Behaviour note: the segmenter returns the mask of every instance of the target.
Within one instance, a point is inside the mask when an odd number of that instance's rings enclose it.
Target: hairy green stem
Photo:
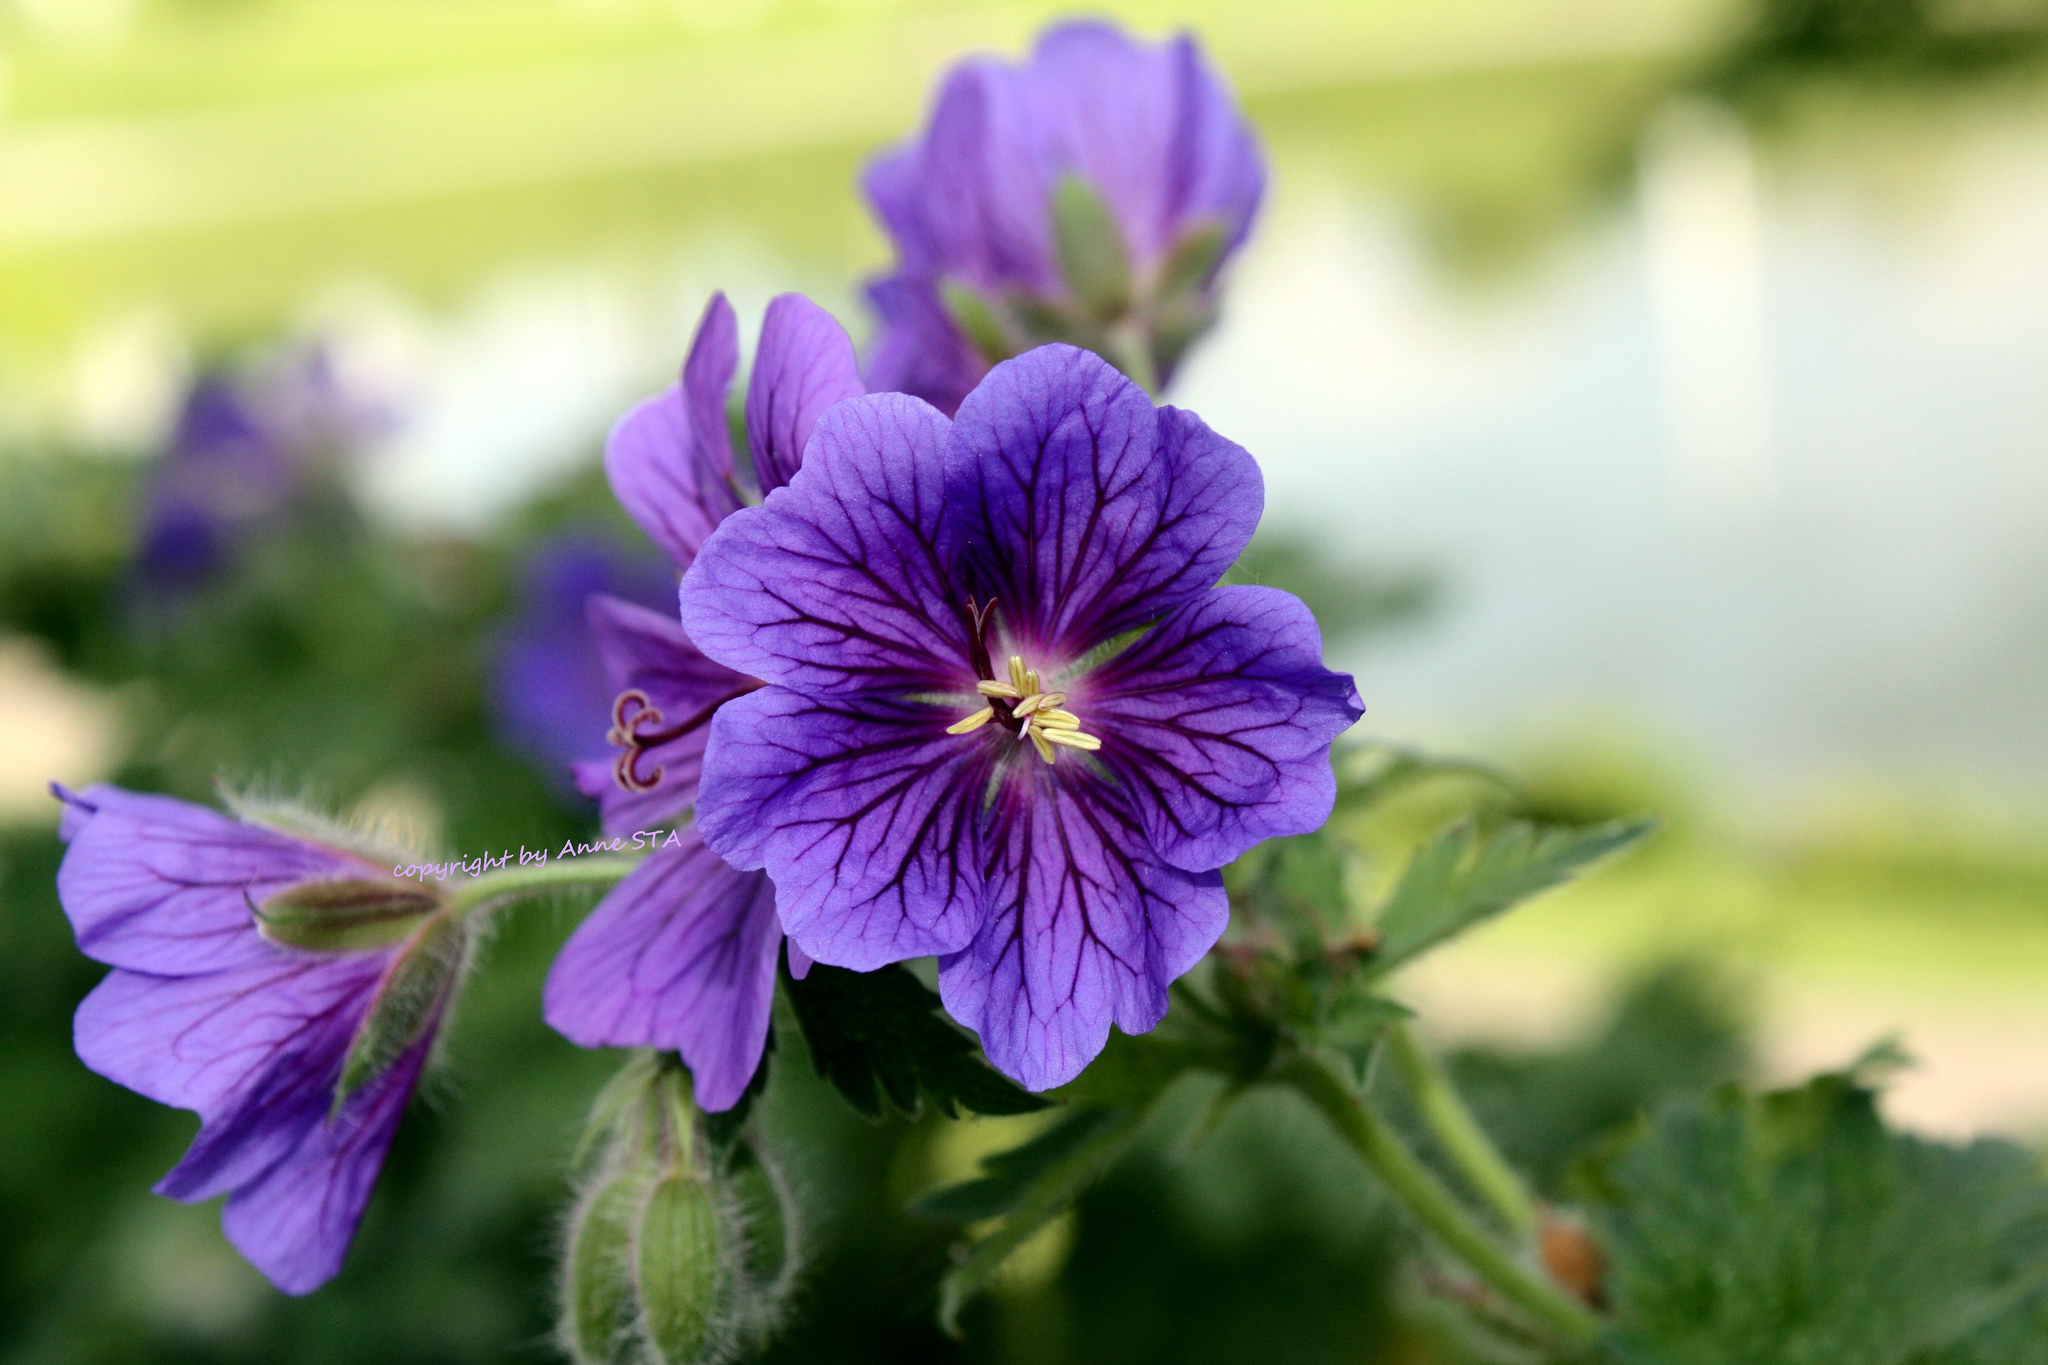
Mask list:
[[[1402,1202],[1458,1257],[1503,1297],[1574,1343],[1590,1343],[1601,1333],[1602,1320],[1579,1301],[1518,1260],[1488,1234],[1401,1141],[1387,1124],[1326,1061],[1306,1055],[1297,1055],[1282,1066],[1277,1078],[1298,1090],[1325,1115]]]
[[[1518,1238],[1532,1238],[1538,1225],[1535,1205],[1526,1187],[1487,1137],[1438,1061],[1424,1049],[1409,1026],[1397,1024],[1389,1033],[1390,1051],[1433,1135],[1473,1189]]]
[[[631,855],[604,855],[568,859],[524,867],[510,867],[486,873],[454,892],[450,899],[460,912],[469,912],[477,907],[539,892],[578,887],[607,888],[619,881],[641,863],[640,857]]]

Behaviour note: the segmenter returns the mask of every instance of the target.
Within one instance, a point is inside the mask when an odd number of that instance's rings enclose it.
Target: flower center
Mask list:
[[[967,735],[994,721],[1013,732],[1019,742],[1029,741],[1047,764],[1054,763],[1058,748],[1093,751],[1101,749],[1101,739],[1082,731],[1079,717],[1064,708],[1068,694],[1043,689],[1038,672],[1028,667],[1020,655],[1009,657],[1006,678],[995,677],[986,645],[986,626],[995,601],[979,609],[970,597],[968,606],[973,628],[973,660],[978,674],[977,691],[989,703],[946,729],[948,734]]]

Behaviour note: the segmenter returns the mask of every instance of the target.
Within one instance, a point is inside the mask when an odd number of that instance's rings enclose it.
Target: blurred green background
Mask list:
[[[1652,807],[1668,826],[1646,852],[1430,958],[1403,986],[1509,1148],[1554,1189],[1563,1161],[1664,1088],[1838,1065],[1887,1032],[1921,1060],[1886,1096],[1894,1120],[1944,1135],[2048,1129],[2048,179],[2047,6],[1922,0],[1274,0],[1101,6],[1148,35],[1192,25],[1243,97],[1272,158],[1272,196],[1210,337],[1172,394],[1262,460],[1269,519],[1245,571],[1307,595],[1368,701],[1370,734],[1499,762],[1530,812],[1576,822]],[[117,780],[205,800],[217,774],[368,810],[454,850],[560,842],[592,816],[508,731],[492,672],[537,547],[561,531],[633,547],[594,467],[607,423],[672,375],[707,292],[725,287],[746,321],[784,288],[806,290],[865,335],[857,283],[887,260],[853,185],[864,156],[916,125],[933,75],[966,50],[1019,51],[1059,6],[907,0],[0,0],[0,1361],[545,1360],[561,1161],[612,1059],[578,1052],[539,1025],[538,983],[580,904],[511,921],[459,1013],[447,1073],[410,1118],[347,1271],[310,1300],[284,1301],[224,1247],[213,1214],[149,1196],[194,1126],[87,1073],[69,1053],[69,1012],[95,979],[56,909],[53,778]],[[1014,1121],[864,1123],[817,1086],[787,1033],[768,1118],[800,1143],[819,1259],[787,1360],[1424,1360],[1457,1353],[1391,1268],[1395,1233],[1365,1177],[1308,1114],[1277,1098],[1246,1104],[1192,1149],[1148,1147],[1037,1247],[955,1345],[929,1327],[932,1233],[900,1213],[909,1196],[1016,1136]],[[138,621],[132,565],[143,493],[193,376],[315,345],[380,414],[338,471],[354,513],[261,546],[162,622]],[[1360,835],[1386,872],[1404,835],[1472,794],[1441,791]]]

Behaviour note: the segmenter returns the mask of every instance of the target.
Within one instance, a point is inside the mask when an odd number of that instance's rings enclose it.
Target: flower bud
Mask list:
[[[468,935],[462,919],[444,910],[421,923],[386,966],[366,1014],[346,1054],[337,1084],[334,1103],[336,1111],[361,1087],[385,1071],[413,1045],[422,1041],[435,1027],[458,986],[467,955]]]
[[[657,1181],[649,1192],[641,1212],[636,1241],[635,1280],[642,1311],[640,1330],[661,1365],[689,1365],[713,1357],[729,1313],[729,1286],[722,1284],[720,1218],[710,1185],[693,1173],[675,1172]]]
[[[609,1365],[629,1359],[633,1352],[632,1328],[636,1310],[631,1279],[627,1273],[632,1230],[646,1184],[645,1172],[628,1171],[598,1183],[578,1206],[570,1221],[568,1249],[565,1257],[563,1346],[577,1365]]]
[[[437,896],[421,888],[370,879],[340,879],[295,884],[267,898],[255,910],[258,931],[269,941],[285,946],[323,952],[357,951],[389,946],[404,941],[439,904]]]

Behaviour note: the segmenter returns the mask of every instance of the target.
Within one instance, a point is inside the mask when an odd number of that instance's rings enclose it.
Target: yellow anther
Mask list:
[[[1041,740],[1047,744],[1053,744],[1084,751],[1095,751],[1101,749],[1101,740],[1094,736],[1074,730],[1033,728],[1034,740]]]
[[[947,728],[947,733],[955,735],[967,734],[981,727],[993,718],[994,712],[992,707],[985,707]]]
[[[1008,672],[1010,684],[1015,690],[1014,695],[1023,696],[1038,689],[1033,686],[1027,686],[1028,674],[1021,656],[1012,655],[1008,662]]]
[[[1035,727],[1027,727],[1025,732],[1044,761],[1051,765],[1055,759],[1054,750],[1047,734]]]
[[[1021,700],[1013,709],[1013,714],[1018,717],[1027,717],[1043,707],[1055,704],[1053,699],[1059,698],[1059,694],[1043,693],[1034,692]]]
[[[980,695],[993,698],[1005,698],[1014,699],[1023,695],[1019,690],[1004,682],[989,680],[983,680],[977,683],[977,690]]]
[[[1072,713],[1055,707],[1042,707],[1034,712],[1033,723],[1043,728],[1053,729],[1078,730],[1080,726],[1079,718]]]
[[[1038,673],[1034,670],[1027,669],[1025,675],[1025,692],[1030,693],[1035,693],[1039,691],[1041,686]]]

